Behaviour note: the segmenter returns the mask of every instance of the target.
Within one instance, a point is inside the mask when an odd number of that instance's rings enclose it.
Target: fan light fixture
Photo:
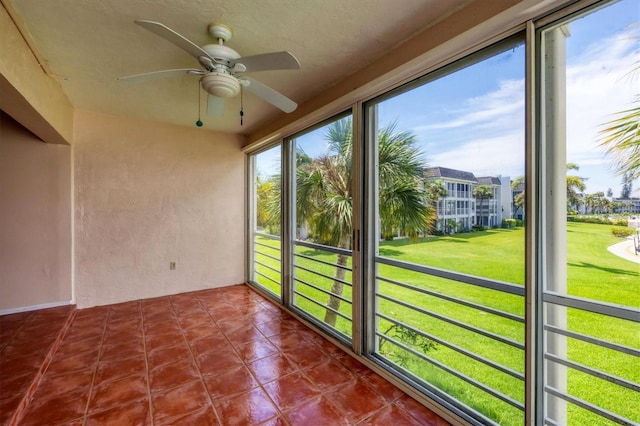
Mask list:
[[[243,74],[263,71],[286,70],[300,69],[300,64],[293,54],[287,51],[273,52],[241,57],[239,53],[224,44],[232,38],[232,31],[228,26],[218,23],[210,24],[208,28],[209,33],[217,43],[208,44],[201,47],[165,25],[158,22],[143,20],[134,20],[136,24],[172,43],[196,59],[201,69],[194,68],[170,69],[120,77],[119,80],[132,82],[139,80],[178,75],[193,75],[198,76],[202,87],[208,94],[207,101],[207,116],[223,116],[225,99],[233,98],[242,92],[242,87],[285,112],[289,113],[297,109],[297,104],[279,92],[262,83]],[[198,120],[197,125],[202,121]]]
[[[232,98],[239,94],[240,90],[240,84],[238,79],[228,74],[212,72],[204,76],[201,81],[202,86],[205,91],[215,96],[222,98]]]

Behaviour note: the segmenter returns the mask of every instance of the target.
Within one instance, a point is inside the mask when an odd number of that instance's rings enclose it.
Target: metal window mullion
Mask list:
[[[244,174],[246,179],[245,202],[245,221],[244,240],[246,245],[245,250],[245,259],[244,271],[245,279],[248,283],[254,280],[254,260],[255,231],[257,227],[256,201],[257,197],[256,192],[255,154],[250,155],[246,155],[244,166],[245,167]]]
[[[525,228],[525,348],[525,424],[530,425],[541,424],[544,420],[544,394],[543,357],[542,353],[543,343],[543,317],[541,313],[543,308],[542,295],[542,284],[539,278],[539,263],[542,259],[542,244],[540,216],[539,214],[541,205],[539,195],[541,166],[538,133],[538,76],[536,55],[538,54],[536,27],[532,20],[528,20],[525,29],[525,178],[524,182],[525,198],[524,214],[526,219]]]
[[[289,138],[285,138],[282,143],[281,148],[281,228],[282,237],[281,242],[282,263],[281,267],[282,271],[281,278],[282,282],[281,289],[281,297],[283,305],[290,306],[292,302],[292,298],[293,285],[292,278],[293,274],[292,265],[292,252],[294,248],[292,244],[292,239],[295,235],[295,204],[294,200],[295,192],[295,166],[296,162],[294,145],[296,140]]]
[[[517,379],[524,381],[524,375],[510,368],[506,367],[491,360],[478,355],[468,350],[439,338],[431,334],[394,319],[386,315],[378,313],[378,316],[392,323],[412,331],[421,336],[429,339],[477,361]]]
[[[469,307],[498,316],[521,323],[524,323],[524,318],[507,312],[470,302],[440,293],[425,289],[420,288],[409,284],[380,276],[377,276],[378,279],[389,283],[395,285],[438,298]]]
[[[352,180],[351,184],[352,200],[352,252],[351,256],[352,264],[352,319],[352,350],[358,355],[362,355],[363,341],[363,333],[367,324],[363,324],[364,303],[363,286],[363,269],[364,261],[363,257],[364,221],[364,201],[365,197],[364,190],[366,186],[364,180],[364,131],[363,110],[361,102],[357,102],[351,107],[352,119],[352,135],[351,172]]]
[[[524,345],[518,342],[496,334],[467,324],[462,322],[421,308],[411,304],[382,294],[377,291],[376,296],[389,301],[440,320],[470,331],[484,336],[496,341],[503,343],[521,350],[524,350]]]
[[[362,327],[361,338],[361,351],[363,355],[374,356],[378,339],[375,337],[377,300],[375,296],[377,282],[375,278],[378,267],[375,258],[378,251],[379,222],[378,190],[378,173],[377,169],[378,157],[377,129],[378,125],[378,107],[375,103],[371,105],[363,104],[360,110],[361,126],[362,130],[361,139],[361,161],[363,165],[362,176],[363,183],[361,204],[365,207],[362,216],[361,248],[362,254],[362,300],[361,323]]]

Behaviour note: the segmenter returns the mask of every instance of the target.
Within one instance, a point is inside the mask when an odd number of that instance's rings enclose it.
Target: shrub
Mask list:
[[[624,238],[628,237],[634,234],[635,232],[632,228],[626,227],[612,227],[611,230],[612,234],[617,237]]]
[[[617,215],[612,218],[606,216],[590,215],[567,215],[567,222],[575,222],[586,223],[599,224],[612,225],[622,227],[628,227],[628,220],[624,218]]]
[[[485,229],[486,228],[482,225],[474,225],[473,227],[472,225],[472,230],[475,231],[484,231]]]
[[[524,225],[524,221],[520,219],[516,219],[516,227],[523,227]]]
[[[613,224],[614,226],[618,226],[627,227],[628,225],[628,220],[626,219],[619,218],[615,220],[614,220]]]
[[[517,222],[516,219],[503,219],[501,224],[502,228],[508,229],[512,229],[516,227]]]

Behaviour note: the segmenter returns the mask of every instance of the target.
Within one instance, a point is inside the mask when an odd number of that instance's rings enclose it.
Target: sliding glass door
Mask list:
[[[640,258],[634,262],[631,238],[640,224],[632,210],[634,180],[640,175],[640,162],[632,156],[640,154],[638,133],[640,81],[639,65],[640,55],[640,1],[626,0],[587,10],[553,22],[538,31],[539,96],[542,181],[539,187],[542,201],[540,245],[546,249],[539,263],[543,294],[543,376],[544,419],[550,424],[631,424],[640,421]]]
[[[512,194],[524,181],[525,116],[524,53],[523,37],[515,37],[453,64],[414,83],[365,104],[374,158],[369,163],[374,169],[374,193],[372,207],[376,212],[372,264],[374,281],[367,283],[375,308],[373,321],[374,333],[369,350],[400,376],[416,382],[448,404],[462,407],[476,420],[506,424],[522,424],[524,420],[524,333],[525,222],[522,211],[516,220],[516,211],[524,206]]]
[[[250,248],[249,253],[249,280],[272,295],[280,299],[282,290],[282,219],[281,215],[282,209],[282,177],[281,146],[277,145],[268,149],[249,156],[249,170],[250,188],[248,200],[250,208],[249,221]]]
[[[291,150],[295,170],[292,178],[292,224],[296,224],[291,236],[292,243],[290,248],[292,259],[291,304],[295,309],[346,341],[350,340],[352,333],[352,235],[353,207],[352,176],[353,128],[351,115],[342,115],[286,140]]]
[[[478,424],[610,425],[640,423],[640,256],[632,251],[640,228],[638,124],[640,33],[640,0],[571,2],[567,9],[545,11],[542,17],[505,30],[508,35],[466,54],[474,46],[461,46],[457,56],[410,82],[355,102],[349,111],[329,117],[248,155],[249,196],[248,281],[279,300],[286,308],[345,344],[356,357],[391,374],[467,422]]]

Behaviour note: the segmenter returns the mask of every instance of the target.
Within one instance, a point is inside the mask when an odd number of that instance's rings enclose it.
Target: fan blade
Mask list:
[[[241,79],[250,82],[245,88],[249,91],[287,113],[293,112],[297,107],[297,103],[288,98],[275,90],[255,80],[245,76]]]
[[[237,63],[244,65],[246,68],[246,72],[253,72],[273,70],[285,70],[300,69],[300,63],[294,55],[287,51],[269,53],[243,57],[231,61],[231,68]]]
[[[177,46],[196,58],[203,56],[213,59],[208,53],[186,38],[163,24],[157,22],[145,20],[135,20],[134,22],[149,31],[154,33]]]
[[[203,71],[196,69],[173,69],[169,70],[163,70],[144,73],[139,74],[120,77],[117,78],[118,80],[128,82],[132,82],[144,80],[150,80],[159,78],[163,78],[186,74],[204,75],[205,73]]]
[[[207,116],[211,117],[222,116],[224,112],[224,99],[219,97],[208,94],[207,109]]]

